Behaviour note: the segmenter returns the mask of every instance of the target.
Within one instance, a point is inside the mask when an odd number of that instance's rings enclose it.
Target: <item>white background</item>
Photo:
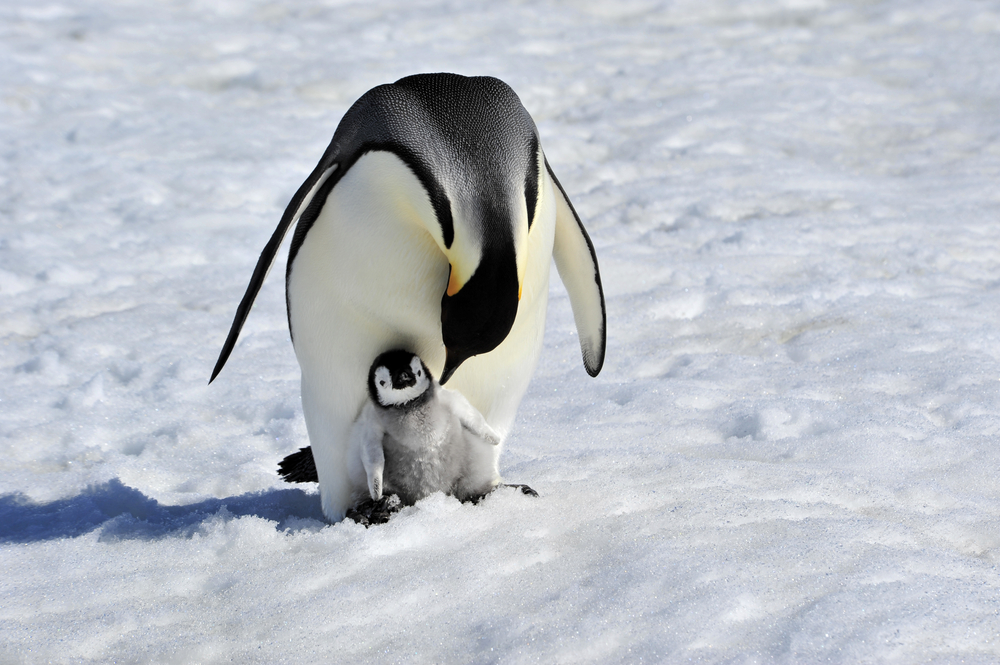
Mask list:
[[[583,2],[146,2],[80,0],[66,4],[4,1],[0,16],[0,662],[675,662],[996,662],[1000,657],[1000,452],[1000,5],[987,1]],[[544,354],[500,463],[506,480],[534,486],[540,499],[503,490],[476,507],[435,495],[377,528],[322,522],[316,494],[278,482],[276,463],[307,442],[283,300],[283,260],[269,278],[220,379],[205,385],[255,262],[292,193],[315,165],[347,107],[368,88],[415,72],[493,74],[513,86],[539,126],[547,157],[588,227],[601,261],[610,324],[607,363],[597,380],[583,370],[565,290],[554,278]]]

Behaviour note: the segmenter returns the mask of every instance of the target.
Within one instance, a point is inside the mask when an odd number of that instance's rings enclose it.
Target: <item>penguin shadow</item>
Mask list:
[[[105,483],[88,488],[76,496],[47,503],[36,503],[19,493],[0,496],[0,543],[22,544],[80,536],[99,529],[101,541],[122,540],[157,540],[172,537],[190,537],[205,523],[216,518],[255,516],[277,522],[276,530],[303,529],[317,530],[326,525],[317,496],[298,489],[275,489],[219,499],[210,499],[190,505],[164,505],[115,478]]]

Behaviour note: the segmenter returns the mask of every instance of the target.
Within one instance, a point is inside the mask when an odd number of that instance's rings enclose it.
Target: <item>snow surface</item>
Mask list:
[[[363,662],[1000,662],[1000,66],[1000,5],[977,0],[864,2],[707,0],[570,2],[132,1],[0,3],[0,652],[0,662]],[[307,442],[298,395],[298,371],[286,330],[281,271],[270,275],[227,368],[210,387],[206,382],[260,250],[295,189],[314,166],[345,109],[369,87],[424,70],[495,75],[513,85],[538,123],[548,158],[588,226],[601,261],[609,310],[608,364],[594,381],[583,370],[565,289],[555,280],[543,357],[500,464],[506,479],[535,487],[539,500],[505,489],[476,507],[436,494],[374,529],[322,522],[316,493],[280,483],[275,464]]]

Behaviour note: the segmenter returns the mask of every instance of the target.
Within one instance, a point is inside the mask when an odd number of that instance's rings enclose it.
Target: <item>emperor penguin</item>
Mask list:
[[[409,505],[437,491],[452,495],[463,501],[476,501],[492,491],[500,480],[497,468],[497,448],[501,438],[461,393],[441,387],[419,357],[405,350],[393,350],[380,355],[372,364],[367,382],[369,397],[351,430],[349,439],[348,470],[354,496],[352,504],[360,504],[369,497],[373,501],[382,500],[383,493],[397,495],[403,505]]]
[[[352,500],[347,461],[350,431],[366,400],[366,379],[371,359],[390,349],[406,348],[417,354],[443,383],[462,394],[503,440],[507,436],[538,359],[542,344],[552,258],[569,295],[587,373],[595,377],[604,365],[607,313],[594,245],[542,152],[537,128],[513,90],[499,79],[438,73],[414,75],[369,90],[346,112],[318,164],[294,195],[258,261],[210,380],[214,380],[231,354],[243,324],[287,230],[295,223],[286,270],[286,303],[291,339],[300,368],[303,411],[319,482],[322,511],[331,522],[341,521]]]

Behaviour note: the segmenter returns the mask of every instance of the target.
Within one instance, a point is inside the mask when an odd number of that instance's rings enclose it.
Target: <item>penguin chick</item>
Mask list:
[[[350,433],[348,467],[355,503],[369,497],[377,502],[385,494],[397,494],[404,505],[410,505],[439,490],[463,500],[477,500],[492,490],[500,481],[497,463],[501,438],[461,393],[441,387],[419,356],[407,351],[395,350],[380,354],[371,365],[368,380],[369,397]]]

